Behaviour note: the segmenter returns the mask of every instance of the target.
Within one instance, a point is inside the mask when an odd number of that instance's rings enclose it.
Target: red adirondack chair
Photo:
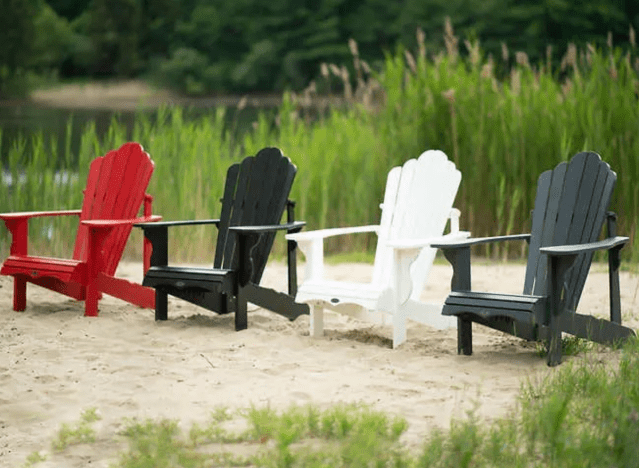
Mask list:
[[[12,235],[10,254],[0,269],[0,274],[14,276],[14,310],[23,311],[26,306],[26,283],[30,282],[76,299],[85,301],[85,316],[98,316],[98,302],[103,292],[144,308],[155,308],[154,289],[113,276],[134,223],[160,220],[160,216],[152,215],[152,197],[145,192],[155,165],[139,143],[126,143],[122,147],[92,161],[89,172],[81,210],[10,213],[0,214],[1,218]],[[79,215],[79,224],[72,260],[28,255],[28,219],[35,217],[62,215]],[[144,242],[144,273],[149,267],[151,250],[150,243]],[[137,217],[143,202],[144,208],[143,217]]]

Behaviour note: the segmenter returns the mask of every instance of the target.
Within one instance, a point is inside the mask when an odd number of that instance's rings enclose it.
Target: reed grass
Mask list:
[[[297,201],[297,218],[307,221],[308,229],[377,223],[387,171],[430,148],[443,149],[464,174],[455,205],[462,210],[461,226],[475,236],[528,232],[537,176],[581,150],[597,151],[619,175],[612,207],[619,215],[618,233],[635,238],[639,216],[639,56],[636,49],[569,48],[560,67],[552,68],[552,60],[532,65],[524,53],[516,53],[513,60],[505,46],[503,58],[486,57],[478,43],[465,42],[462,48],[449,23],[446,29],[446,52],[429,53],[419,32],[417,53],[401,49],[387,55],[382,70],[375,73],[353,50],[355,69],[349,74],[344,66],[329,64],[321,68],[328,85],[341,78],[347,105],[314,107],[317,86],[313,83],[300,95],[286,94],[274,120],[269,112],[260,113],[248,131],[238,133],[235,120],[222,107],[194,118],[179,107],[162,107],[154,117],[140,113],[131,132],[114,118],[105,136],[99,138],[91,122],[84,128],[79,154],[54,154],[56,145],[39,136],[14,142],[5,168],[16,183],[0,185],[0,211],[78,208],[90,160],[129,139],[141,142],[157,165],[148,191],[155,197],[155,211],[168,219],[215,218],[219,213],[219,200],[228,165],[266,146],[279,146],[299,168],[291,197]],[[183,261],[199,261],[212,255],[214,229],[192,228],[175,233],[170,258]],[[31,231],[35,247],[49,242],[48,255],[70,250],[74,220],[38,220]],[[330,240],[326,250],[330,253],[373,249],[375,237],[364,236]],[[522,258],[525,247],[524,243],[480,252],[488,255]],[[124,254],[140,258],[139,233],[134,232],[132,245]],[[60,184],[57,178],[66,173],[78,174],[78,179]],[[5,231],[1,232],[3,253],[9,249]],[[637,261],[639,250],[631,242],[630,256]],[[276,252],[285,251],[280,240]]]

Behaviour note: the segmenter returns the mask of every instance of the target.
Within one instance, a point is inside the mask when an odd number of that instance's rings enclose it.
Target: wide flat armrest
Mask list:
[[[353,227],[341,228],[334,228],[317,230],[294,234],[285,235],[287,240],[302,241],[318,239],[323,239],[329,237],[356,233],[377,232],[379,231],[379,225],[370,225],[366,226]]]
[[[142,222],[134,224],[134,226],[144,229],[156,229],[160,227],[168,227],[179,226],[196,225],[213,224],[218,225],[221,221],[218,219],[210,219],[208,220],[180,220],[176,221],[146,222]]]
[[[111,228],[124,225],[131,225],[137,223],[144,223],[158,221],[163,218],[159,215],[151,215],[151,216],[129,219],[89,220],[82,221],[81,223],[90,227],[97,228]]]
[[[566,245],[539,248],[541,253],[553,256],[573,255],[578,254],[592,252],[600,250],[608,250],[625,244],[629,241],[629,237],[617,236],[594,242],[582,244]]]
[[[403,249],[413,249],[427,247],[427,246],[434,247],[440,243],[445,243],[448,245],[447,239],[451,239],[451,242],[461,242],[464,238],[468,238],[471,233],[468,231],[458,231],[452,235],[444,236],[439,236],[430,238],[416,239],[397,239],[386,243],[392,248],[400,250]]]
[[[442,249],[444,250],[449,249],[453,249],[465,247],[469,247],[475,245],[498,242],[516,240],[530,240],[530,234],[517,234],[513,235],[499,236],[479,238],[470,238],[466,240],[431,244],[431,247]]]
[[[287,230],[292,231],[302,229],[306,223],[302,221],[295,221],[295,222],[283,224],[274,225],[254,226],[237,226],[229,227],[229,230],[239,232],[237,233],[244,234],[257,233],[270,232],[282,230]]]
[[[46,211],[24,212],[4,213],[0,214],[0,219],[5,220],[13,220],[37,217],[63,216],[70,215],[80,215],[82,210],[61,210],[59,211]]]

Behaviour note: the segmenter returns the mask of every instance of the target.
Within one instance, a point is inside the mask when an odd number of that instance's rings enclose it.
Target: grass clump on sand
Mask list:
[[[131,421],[122,434],[127,439],[129,448],[120,458],[117,468],[187,467],[230,466],[298,467],[326,466],[368,466],[373,460],[379,466],[401,466],[404,455],[398,443],[399,436],[406,430],[406,422],[399,418],[392,418],[363,406],[341,405],[323,412],[313,407],[292,407],[280,413],[268,408],[251,408],[241,413],[244,429],[237,431],[225,428],[224,424],[235,421],[238,415],[232,415],[225,408],[214,411],[207,426],[194,425],[185,437],[176,421],[163,420],[158,422],[148,420],[144,422]]]
[[[325,410],[312,406],[293,407],[280,412],[271,409],[254,407],[234,413],[225,408],[216,408],[206,425],[194,425],[184,432],[177,421],[165,420],[128,421],[125,428],[111,437],[118,448],[126,447],[110,466],[114,468],[205,467],[215,466],[232,467],[405,467],[409,468],[446,467],[639,467],[636,444],[639,439],[639,340],[633,339],[620,352],[600,354],[586,350],[581,356],[565,363],[545,379],[523,383],[518,403],[509,416],[491,421],[478,420],[471,411],[466,419],[452,421],[450,430],[436,430],[425,436],[423,447],[417,451],[408,449],[400,440],[407,428],[406,420],[376,411],[367,406],[341,404]],[[50,455],[54,462],[63,458],[71,444],[70,440]],[[47,457],[38,452],[27,460],[27,466],[35,466]],[[95,444],[92,438],[75,438],[73,443]],[[89,423],[85,413],[76,427]]]

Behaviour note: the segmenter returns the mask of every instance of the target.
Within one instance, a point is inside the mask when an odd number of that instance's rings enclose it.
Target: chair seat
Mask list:
[[[79,260],[37,256],[23,256],[11,255],[5,261],[0,271],[1,275],[25,275],[32,279],[45,278],[55,278],[64,282],[74,282],[81,283],[86,273],[86,264]]]
[[[467,291],[469,292],[452,292],[446,300],[442,311],[443,315],[451,315],[458,316],[464,314],[471,314],[484,319],[500,317],[507,318],[526,323],[534,324],[537,317],[543,317],[545,312],[546,298],[541,296],[501,294]]]
[[[317,281],[305,281],[298,290],[296,298],[297,302],[308,302],[316,300],[320,300],[335,306],[342,304],[356,304],[366,308],[375,309],[382,294],[385,288],[377,284],[336,281],[315,280]]]
[[[219,291],[228,292],[232,291],[236,275],[233,270],[196,267],[158,266],[153,266],[148,270],[143,281],[143,285],[155,288],[160,288],[165,287],[181,289],[197,289],[209,292],[217,292]]]

